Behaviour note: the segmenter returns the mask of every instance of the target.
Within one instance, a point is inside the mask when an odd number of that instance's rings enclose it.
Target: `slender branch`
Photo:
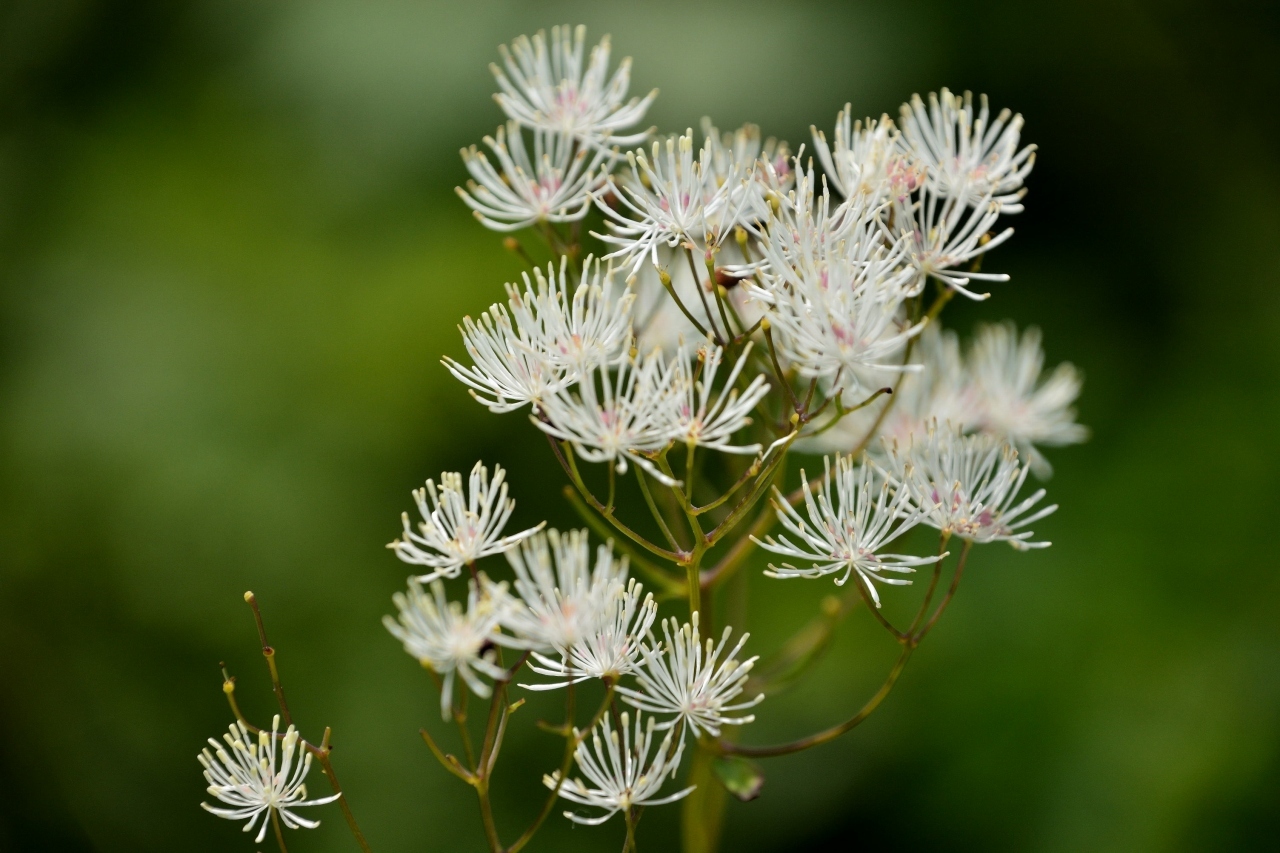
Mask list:
[[[648,486],[643,469],[639,466],[634,466],[636,476],[641,492],[652,515],[671,548],[678,551],[681,547],[675,538],[666,522],[665,518],[659,510]]]
[[[339,782],[330,759],[331,748],[330,744],[331,734],[331,729],[326,726],[320,749],[316,754],[322,769],[329,781],[332,789],[339,797],[337,801],[350,830],[357,844],[363,853],[372,853],[369,845],[362,832],[348,803],[347,797]]]
[[[710,334],[702,324],[696,319],[676,293],[670,274],[658,267],[659,278],[662,284],[686,318],[704,337]]]
[[[637,850],[635,837],[636,819],[635,811],[634,807],[630,807],[625,811],[626,838],[623,853],[636,853]]]
[[[666,560],[673,562],[680,562],[682,557],[677,553],[669,551],[665,548],[660,548],[624,524],[613,515],[613,511],[598,500],[582,480],[582,476],[577,469],[577,463],[573,457],[572,451],[565,453],[549,434],[547,440],[556,454],[556,458],[585,501],[620,533],[640,546]]]
[[[469,767],[474,774],[476,766],[474,751],[469,730],[466,724],[467,718],[466,711],[469,693],[464,688],[459,704],[459,708],[455,710],[451,709],[454,721],[458,728],[465,758]]]
[[[913,642],[918,642],[920,638],[914,637],[928,609],[936,590],[940,578],[946,552],[945,550],[951,534],[945,531],[940,534],[938,553],[938,559],[934,564],[934,568],[929,586],[919,608],[906,633],[913,636]]]
[[[660,557],[674,563],[682,563],[683,555],[664,549],[650,542],[616,518],[610,510],[598,501],[586,486],[577,470],[576,464],[571,453],[567,456],[549,434],[547,438],[558,460],[583,499],[616,529],[632,541]]]
[[[790,382],[786,380],[777,355],[770,324],[767,319],[761,322],[760,327],[765,337],[772,366],[779,383],[785,390],[793,410],[799,412],[799,406]]]
[[[717,499],[703,506],[692,506],[691,511],[696,515],[702,515],[722,505],[736,492],[759,473],[763,457],[757,457],[746,469],[736,482],[731,486]]]
[[[553,810],[561,789],[566,780],[576,749],[603,717],[611,705],[614,693],[614,685],[612,681],[607,681],[605,698],[586,728],[575,731],[573,726],[574,706],[572,692],[567,700],[566,719],[566,748],[564,757],[556,778],[556,782],[536,819],[524,833],[507,849],[505,853],[517,853],[530,841]]]
[[[918,644],[932,629],[951,601],[957,589],[966,564],[969,553],[973,543],[967,539],[962,547],[955,571],[948,591],[927,623],[913,639],[913,644]]]
[[[865,583],[860,576],[855,576],[854,582],[868,609],[878,622],[900,643],[906,643],[909,638],[909,634],[897,630],[892,624],[881,612],[877,604],[872,599]]]
[[[869,405],[881,396],[886,394],[891,395],[895,390],[891,387],[883,387],[878,389],[856,405],[850,408],[844,408],[837,392],[835,396],[836,402],[836,414],[828,421],[812,432],[806,434],[804,438],[811,438],[822,434],[835,427],[844,417]],[[821,410],[813,414],[810,420],[815,419]],[[824,403],[824,408],[828,403]]]
[[[716,527],[707,534],[708,545],[714,545],[732,530],[766,492],[788,449],[799,433],[793,432],[774,459],[767,464],[754,489],[750,491]]]
[[[631,564],[635,566],[649,578],[670,593],[684,596],[685,590],[683,582],[669,576],[660,568],[649,561],[625,540],[618,540],[615,544],[629,557]],[[566,485],[563,490],[563,494],[575,510],[594,532],[603,539],[614,540],[614,531],[604,524],[597,515],[593,513],[572,486]]]
[[[702,287],[692,249],[686,243],[685,250],[693,280],[694,286],[705,313],[716,343],[721,345],[725,344],[725,339],[721,334],[715,323],[714,318],[706,298],[705,292]]]
[[[299,742],[317,758],[334,792],[338,797],[337,801],[350,831],[363,853],[372,852],[351,810],[329,758],[330,752],[331,729],[326,726],[320,746],[316,747],[301,738]],[[254,613],[258,632],[272,677],[273,689],[287,723],[293,725],[275,662],[275,652],[267,641],[265,627],[254,594],[250,591],[244,594],[245,601],[249,603]],[[256,733],[263,731],[248,724],[240,710],[234,696],[234,681],[224,673],[223,689],[236,719]]]
[[[851,730],[870,716],[890,693],[913,651],[913,645],[906,644],[893,667],[879,689],[853,717],[841,723],[810,736],[785,744],[759,747],[736,744],[722,740],[718,743],[720,751],[724,754],[734,754],[753,757],[774,757],[798,752],[830,741]]]
[[[435,757],[444,768],[469,785],[473,785],[475,781],[475,776],[464,768],[455,756],[443,752],[425,727],[420,729],[420,735]]]
[[[287,725],[293,725],[293,720],[286,701],[275,658],[275,650],[268,642],[263,621],[256,597],[252,591],[245,591],[244,600],[249,604],[254,614],[256,625],[262,648],[262,652],[269,669],[273,689],[283,716]]]
[[[270,818],[278,845],[280,849],[281,853],[288,853],[277,811],[274,806],[269,808]]]

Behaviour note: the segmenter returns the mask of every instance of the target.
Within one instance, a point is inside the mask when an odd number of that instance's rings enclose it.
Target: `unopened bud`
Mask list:
[[[761,330],[768,333],[771,329],[771,323],[766,317],[761,320],[760,326]]]
[[[513,252],[519,252],[521,247],[519,241],[513,237],[509,236],[503,239],[503,245],[506,250]]]
[[[246,591],[243,596],[246,603],[252,603],[255,597],[253,591]]]
[[[841,607],[839,599],[833,595],[828,595],[823,598],[820,606],[823,613],[828,617],[833,618],[839,614]]]
[[[793,426],[798,425],[800,418],[799,412],[793,412],[790,418],[790,422]]]
[[[665,269],[659,268],[658,273],[660,280],[664,287],[670,287],[672,282],[671,276]]]
[[[744,228],[738,225],[735,229],[735,239],[740,248],[745,249],[748,241],[748,235]]]

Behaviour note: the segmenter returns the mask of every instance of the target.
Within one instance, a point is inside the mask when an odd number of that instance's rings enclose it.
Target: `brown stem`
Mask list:
[[[973,543],[967,539],[962,547],[955,571],[948,591],[927,623],[913,639],[913,644],[918,644],[932,629],[951,601],[957,589],[966,564],[969,553]]]
[[[270,818],[278,845],[280,849],[281,853],[288,853],[276,807],[269,808]]]
[[[253,612],[262,648],[262,652],[269,669],[273,689],[283,716],[287,725],[293,725],[292,717],[286,701],[275,658],[275,650],[268,642],[264,624],[256,598],[252,591],[246,591],[243,598],[249,605]]]
[[[928,609],[937,588],[946,554],[945,549],[950,537],[950,533],[944,532],[940,536],[938,551],[938,559],[934,564],[934,568],[929,586],[919,608],[906,633],[913,636],[913,642],[918,642],[919,638],[914,637]]]
[[[324,773],[328,779],[333,790],[339,797],[337,801],[350,830],[362,853],[373,853],[361,830],[349,805],[345,794],[338,780],[329,756],[331,752],[330,742],[331,730],[326,727],[321,746],[316,754]]]

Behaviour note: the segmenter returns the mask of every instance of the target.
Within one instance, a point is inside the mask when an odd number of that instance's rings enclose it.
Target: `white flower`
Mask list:
[[[771,220],[766,239],[759,244],[767,263],[760,275],[764,286],[747,283],[748,292],[763,304],[781,354],[801,376],[841,385],[848,399],[860,393],[861,368],[899,369],[897,360],[905,343],[924,328],[924,321],[911,325],[902,320],[900,310],[917,276],[903,265],[902,243],[885,247],[875,209],[867,207],[861,198],[831,210],[828,193],[806,199],[803,192],[812,182],[798,177],[792,215],[785,213]]]
[[[634,672],[640,655],[641,639],[650,631],[657,614],[657,605],[650,593],[641,601],[642,585],[631,578],[624,589],[618,584],[610,584],[610,595],[593,629],[579,636],[568,647],[563,647],[559,661],[535,651],[529,666],[535,673],[564,680],[547,684],[522,684],[526,689],[549,690],[590,679],[609,679],[615,683],[620,677]]]
[[[980,96],[980,109],[975,120],[971,93],[965,92],[962,99],[944,88],[938,96],[930,92],[928,109],[918,94],[901,107],[901,146],[913,159],[923,162],[928,170],[928,181],[949,197],[976,204],[984,200],[995,205],[1002,214],[1022,212],[1023,182],[1034,166],[1034,145],[1018,149],[1023,118],[1005,109],[989,124],[989,106],[985,95]]]
[[[574,759],[587,781],[572,778],[561,784],[558,770],[543,777],[544,784],[553,791],[559,785],[559,795],[573,802],[604,810],[604,814],[590,818],[566,810],[565,817],[579,824],[600,825],[617,813],[638,806],[656,806],[679,800],[694,790],[694,785],[664,797],[656,796],[667,777],[674,778],[682,757],[684,742],[673,744],[673,732],[668,731],[651,762],[649,758],[655,731],[654,718],[642,721],[642,713],[636,712],[633,736],[628,713],[620,714],[621,739],[606,714],[591,735],[593,750],[588,748],[585,738],[579,740]],[[575,730],[575,736],[581,737],[581,732]]]
[[[646,138],[647,132],[619,136],[618,132],[632,127],[642,120],[657,93],[656,88],[645,97],[627,100],[631,60],[623,59],[612,78],[608,77],[610,41],[607,35],[592,49],[588,63],[584,69],[585,26],[575,28],[571,37],[569,27],[552,27],[549,50],[545,33],[540,31],[531,38],[520,36],[509,47],[500,46],[504,66],[490,65],[501,92],[494,98],[509,118],[528,127],[563,133],[597,146],[636,144]]]
[[[723,349],[708,342],[696,349],[696,367],[685,347],[680,349],[677,362],[677,380],[684,396],[675,411],[679,418],[672,428],[672,439],[731,454],[753,454],[760,451],[761,444],[738,446],[730,444],[732,436],[751,422],[750,414],[769,390],[769,385],[764,375],[756,375],[740,394],[735,385],[748,360],[751,344],[747,344],[718,393],[714,389],[716,376],[723,358]]]
[[[975,198],[961,190],[945,190],[924,178],[918,165],[908,163],[899,158],[889,163],[890,192],[894,211],[894,235],[904,241],[907,260],[918,273],[917,291],[930,275],[956,291],[974,300],[984,300],[991,294],[974,292],[968,289],[971,280],[1005,282],[1009,275],[957,269],[1003,243],[1013,235],[1013,228],[1007,228],[993,237],[988,234],[1001,214],[1001,206],[989,196]]]
[[[305,779],[311,766],[312,754],[304,748],[299,755],[299,735],[291,724],[281,740],[277,733],[281,717],[275,715],[271,732],[259,732],[255,741],[244,723],[236,721],[223,736],[225,746],[212,738],[208,741],[213,751],[204,748],[197,758],[203,767],[209,793],[232,808],[217,808],[202,802],[202,807],[214,815],[232,820],[249,819],[242,831],[249,832],[260,822],[256,843],[264,839],[273,809],[286,828],[316,828],[320,823],[293,814],[293,809],[330,803],[338,799],[340,794],[307,801]]]
[[[797,568],[787,564],[769,566],[768,576],[777,578],[816,577],[842,572],[835,582],[842,586],[854,571],[878,608],[880,601],[874,582],[896,585],[910,584],[909,580],[884,576],[883,572],[912,573],[915,566],[937,562],[939,556],[919,557],[880,553],[883,547],[922,521],[923,511],[912,506],[907,489],[894,490],[890,482],[883,480],[877,485],[873,469],[867,464],[855,465],[852,456],[837,456],[833,478],[829,457],[824,460],[825,474],[821,492],[815,498],[803,469],[801,475],[808,518],[807,522],[775,487],[773,503],[779,520],[799,541],[794,543],[784,535],[753,540],[764,549],[776,554],[813,563],[810,568]]]
[[[424,566],[433,570],[418,577],[423,584],[440,577],[458,577],[462,567],[485,557],[505,552],[518,542],[538,532],[545,522],[524,531],[503,537],[502,530],[514,509],[514,499],[508,499],[505,472],[500,466],[495,466],[493,480],[489,481],[487,468],[477,461],[470,474],[468,491],[464,492],[461,474],[456,472],[442,472],[440,487],[428,478],[425,489],[415,489],[413,495],[423,520],[414,532],[407,513],[402,513],[403,536],[388,545],[403,562]]]
[[[1039,328],[1025,330],[1020,340],[1013,323],[979,326],[969,353],[968,366],[981,401],[980,428],[1008,440],[1027,456],[1032,469],[1042,477],[1053,470],[1034,445],[1055,446],[1083,442],[1088,436],[1088,429],[1076,422],[1072,405],[1079,394],[1082,381],[1079,372],[1069,363],[1060,364],[1046,380],[1040,381],[1044,359]]]
[[[532,403],[536,411],[547,397],[581,377],[619,352],[630,340],[633,295],[626,289],[616,301],[612,295],[612,269],[588,257],[579,283],[570,294],[566,259],[562,259],[559,274],[549,264],[546,274],[535,268],[533,281],[525,272],[523,294],[516,285],[507,284],[508,306],[494,305],[481,315],[480,324],[464,317],[463,339],[474,365],[469,368],[447,357],[441,361],[453,375],[469,387],[472,396],[495,413],[505,413]]]
[[[780,195],[788,191],[794,182],[794,174],[791,168],[792,155],[786,142],[771,137],[762,141],[759,126],[749,123],[734,131],[721,133],[708,117],[703,117],[701,127],[708,156],[704,181],[717,187],[736,180],[740,186],[739,192],[749,196],[731,207],[735,217],[717,222],[717,232],[726,233],[738,225],[753,227],[757,220],[767,218],[770,209],[768,199],[770,192]]]
[[[568,279],[568,259],[562,257],[558,277],[549,263],[545,277],[541,269],[534,270],[537,287],[535,291],[527,273],[524,274],[525,290],[523,294],[514,286],[507,285],[510,307],[522,336],[522,345],[543,355],[547,363],[560,370],[571,380],[577,380],[614,356],[630,342],[633,295],[627,288],[617,300],[613,298],[613,269],[588,256],[578,286],[572,289]]]
[[[480,676],[498,679],[505,677],[505,670],[495,662],[493,644],[510,645],[499,632],[503,611],[502,601],[487,594],[481,594],[475,580],[470,580],[466,610],[459,602],[447,602],[441,581],[432,582],[430,597],[411,578],[408,596],[397,592],[392,598],[399,612],[398,621],[385,615],[383,622],[388,631],[402,643],[406,652],[442,677],[441,708],[443,719],[450,720],[455,674],[460,676],[472,692],[481,697],[489,697],[492,689]]]
[[[703,731],[718,738],[722,725],[740,725],[752,722],[755,715],[732,717],[729,713],[752,707],[764,699],[763,693],[749,701],[730,704],[740,694],[757,657],[741,662],[735,659],[750,635],[744,633],[736,645],[720,660],[732,631],[727,626],[718,645],[708,638],[704,648],[698,631],[699,615],[695,610],[691,622],[680,626],[674,618],[663,622],[664,646],[649,633],[649,644],[642,649],[643,667],[636,675],[640,690],[619,686],[618,691],[629,704],[644,711],[675,715],[674,719],[661,724],[659,728],[670,728],[682,721],[696,737]]]
[[[533,158],[527,153],[519,125],[512,120],[505,129],[499,128],[495,138],[485,136],[484,141],[498,161],[498,169],[474,145],[460,153],[472,178],[466,190],[459,187],[455,190],[481,223],[490,229],[505,232],[514,231],[540,221],[557,223],[577,220],[585,216],[591,205],[591,194],[604,184],[613,158],[607,149],[575,147],[572,136],[535,129]]]
[[[603,241],[621,247],[606,257],[620,257],[630,263],[630,274],[634,276],[647,257],[655,267],[659,262],[658,248],[688,246],[705,250],[716,245],[729,234],[755,196],[748,190],[748,178],[755,168],[755,159],[745,163],[734,161],[722,165],[727,174],[719,177],[713,155],[723,152],[718,142],[703,145],[695,160],[692,130],[683,135],[652,143],[652,160],[641,150],[626,153],[631,175],[609,178],[618,202],[617,210],[602,201],[599,205],[606,217],[610,233],[595,235]]]
[[[885,114],[878,120],[852,121],[851,105],[847,104],[837,115],[833,144],[829,145],[824,133],[815,127],[810,126],[816,154],[831,186],[845,198],[864,196],[875,204],[887,197],[887,167],[898,141],[898,133],[891,119]]]
[[[612,462],[619,473],[625,473],[629,461],[638,465],[661,482],[672,485],[675,481],[663,474],[646,456],[655,454],[670,444],[674,411],[681,399],[672,373],[659,351],[637,362],[629,354],[616,361],[616,377],[611,377],[606,369],[601,368],[581,380],[574,391],[562,391],[544,400],[541,418],[532,419],[537,426],[552,437],[570,443],[577,455],[589,462]]]
[[[921,522],[940,531],[977,544],[1005,540],[1017,550],[1048,547],[1050,542],[1029,542],[1034,533],[1023,528],[1055,511],[1058,505],[1043,507],[1024,517],[1046,494],[1042,488],[1015,505],[1017,495],[1030,469],[1020,463],[1017,451],[1008,443],[988,434],[963,435],[950,424],[934,425],[923,435],[916,435],[905,449],[895,446],[890,449],[890,464],[893,477],[910,493],[913,503],[923,514]]]
[[[979,418],[978,395],[968,374],[956,334],[934,323],[927,326],[915,342],[911,362],[919,366],[919,371],[906,373],[896,384],[892,395],[845,416],[830,430],[796,444],[796,448],[808,452],[848,451],[862,444],[872,429],[877,431],[865,448],[878,461],[882,450],[894,440],[906,444],[913,433],[923,435],[931,421],[946,422],[969,429],[975,428]],[[884,386],[890,385],[888,374],[873,377]]]
[[[469,393],[492,412],[500,414],[518,409],[530,403],[536,408],[547,395],[562,386],[566,380],[562,371],[551,362],[545,353],[527,344],[525,332],[516,328],[506,308],[496,304],[482,314],[479,324],[467,315],[459,328],[474,365],[469,368],[446,356],[442,361],[451,374],[469,387]]]
[[[541,652],[564,652],[584,638],[593,635],[608,616],[614,594],[621,590],[627,577],[628,559],[615,557],[611,542],[598,546],[593,569],[587,530],[573,530],[563,533],[553,529],[532,537],[507,553],[507,559],[515,573],[514,587],[520,598],[504,608],[502,623],[514,636],[512,645]]]

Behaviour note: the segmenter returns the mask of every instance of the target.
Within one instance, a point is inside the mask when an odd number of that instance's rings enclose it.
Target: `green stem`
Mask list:
[[[517,853],[527,845],[551,813],[558,798],[561,788],[566,780],[576,749],[599,722],[610,707],[614,693],[614,684],[609,680],[604,699],[586,728],[575,732],[573,727],[574,703],[572,692],[567,702],[566,717],[566,749],[556,782],[536,819],[516,841],[507,849],[506,853]]]
[[[288,853],[276,807],[269,808],[270,818],[278,845],[280,849],[281,853]]]

